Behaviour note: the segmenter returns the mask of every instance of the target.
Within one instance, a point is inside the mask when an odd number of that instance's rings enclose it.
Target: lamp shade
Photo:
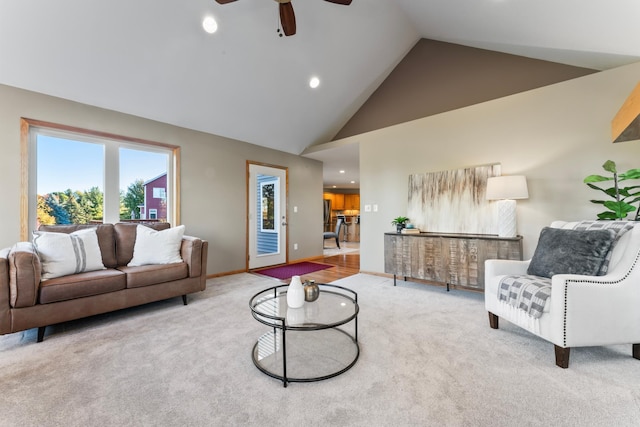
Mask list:
[[[515,175],[511,176],[507,176],[489,177],[487,181],[486,196],[486,200],[504,200],[525,199],[529,198],[527,185],[525,176],[520,176]]]

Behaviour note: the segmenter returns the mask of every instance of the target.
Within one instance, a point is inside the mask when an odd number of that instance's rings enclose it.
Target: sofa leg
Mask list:
[[[633,344],[632,349],[632,354],[633,358],[640,360],[640,344]]]
[[[44,327],[39,327],[37,333],[37,343],[42,342],[44,337],[46,326],[42,326]]]
[[[183,304],[186,305],[188,304],[187,299],[187,295],[185,294],[186,295],[182,295]]]
[[[562,368],[567,369],[569,365],[569,362],[570,348],[565,348],[554,345],[555,349],[555,353],[556,363],[557,366]]]
[[[499,327],[499,317],[496,315],[490,312],[488,312],[489,317],[490,327],[493,329],[498,329]]]

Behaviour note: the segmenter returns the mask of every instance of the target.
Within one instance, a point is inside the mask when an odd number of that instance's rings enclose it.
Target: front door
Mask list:
[[[267,166],[259,164],[249,163],[248,190],[248,226],[249,230],[248,259],[248,268],[252,269],[279,264],[287,263],[287,169],[275,166]]]

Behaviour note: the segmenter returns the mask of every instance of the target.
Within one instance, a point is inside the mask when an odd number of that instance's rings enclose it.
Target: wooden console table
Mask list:
[[[385,233],[384,240],[385,262],[385,273],[394,275],[394,287],[396,283],[396,276],[401,275],[404,279],[413,278],[444,283],[449,291],[450,285],[458,285],[480,290],[484,290],[485,259],[501,259],[522,260],[522,236],[508,238],[491,235],[444,233],[429,233],[409,234]]]

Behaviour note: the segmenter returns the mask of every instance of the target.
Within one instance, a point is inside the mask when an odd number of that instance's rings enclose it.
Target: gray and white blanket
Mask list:
[[[547,300],[551,294],[551,279],[530,275],[510,275],[503,278],[500,282],[498,292],[499,301],[503,301],[516,308],[523,310],[533,318],[539,318],[543,313],[544,307]]]

